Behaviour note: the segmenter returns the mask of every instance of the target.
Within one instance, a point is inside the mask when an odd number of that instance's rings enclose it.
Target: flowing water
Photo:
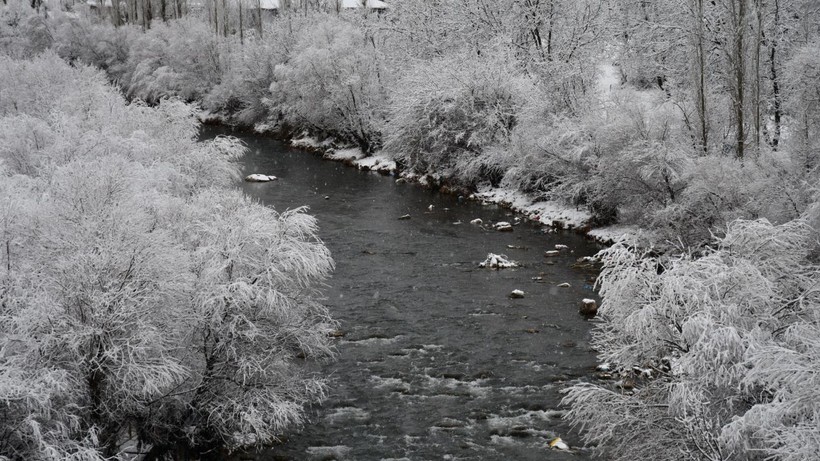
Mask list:
[[[486,223],[515,220],[508,211],[429,191],[412,184],[395,184],[395,178],[357,170],[260,136],[236,133],[250,148],[243,161],[243,173],[275,174],[280,180],[269,183],[242,183],[243,191],[279,211],[307,205],[318,220],[322,239],[331,251],[337,266],[326,293],[326,303],[345,335],[337,340],[338,360],[321,366],[323,373],[330,377],[331,391],[327,402],[311,411],[311,422],[300,431],[289,434],[282,445],[256,454],[259,460],[397,460],[536,460],[589,459],[589,452],[562,453],[546,447],[557,434],[572,445],[578,438],[561,419],[560,388],[566,383],[592,374],[596,360],[589,344],[590,323],[577,313],[581,298],[593,297],[590,274],[571,267],[577,258],[594,254],[600,247],[573,233],[546,234],[541,226],[522,222],[509,234],[469,223],[479,217]],[[477,267],[489,252],[505,254],[523,266],[499,271]],[[570,247],[558,257],[544,258],[543,253],[558,244]],[[514,288],[526,292],[522,300],[507,297]],[[213,136],[221,131],[211,128],[204,136]],[[567,281],[571,288],[557,287]],[[407,213],[411,219],[398,220]]]

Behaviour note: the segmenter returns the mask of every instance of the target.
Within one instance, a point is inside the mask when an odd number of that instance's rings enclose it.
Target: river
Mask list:
[[[581,298],[596,297],[592,290],[590,274],[570,267],[579,257],[596,254],[599,246],[571,232],[545,233],[542,226],[522,221],[509,234],[469,223],[477,217],[488,223],[515,219],[505,210],[422,189],[414,184],[396,184],[395,178],[357,170],[284,145],[268,137],[236,133],[250,148],[243,161],[243,173],[275,174],[280,180],[269,183],[241,183],[244,192],[279,211],[307,205],[318,220],[322,239],[331,251],[337,267],[326,291],[328,307],[345,335],[337,340],[338,360],[318,366],[330,380],[330,395],[323,405],[310,410],[310,424],[286,437],[282,445],[255,454],[253,459],[266,460],[442,460],[574,460],[590,458],[585,449],[566,454],[546,447],[557,434],[573,446],[578,438],[561,419],[560,390],[563,384],[593,374],[596,358],[588,343],[591,324],[577,313]],[[488,253],[504,253],[524,267],[496,271],[477,267]],[[543,253],[558,244],[570,247],[558,257],[545,258]],[[514,288],[526,292],[522,300],[507,297]],[[204,137],[217,135],[226,129],[207,128]],[[570,288],[556,286],[566,281]],[[397,219],[409,213],[411,219]]]

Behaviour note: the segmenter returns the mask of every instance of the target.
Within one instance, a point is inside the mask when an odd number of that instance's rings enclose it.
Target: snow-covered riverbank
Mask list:
[[[592,227],[590,223],[593,217],[589,212],[557,201],[547,200],[508,187],[493,187],[489,184],[484,184],[466,198],[489,204],[494,204],[511,210],[522,215],[528,219],[556,229],[573,230],[603,244],[611,244],[623,237],[633,238],[641,233],[636,226],[620,225]],[[396,176],[403,181],[418,183],[427,188],[441,183],[441,177],[414,174],[410,172],[399,171],[397,164],[388,154],[380,151],[368,156],[358,147],[336,147],[333,139],[321,140],[304,135],[291,141],[291,146],[320,153],[325,159],[342,162],[361,170]],[[442,191],[453,191],[442,187]]]

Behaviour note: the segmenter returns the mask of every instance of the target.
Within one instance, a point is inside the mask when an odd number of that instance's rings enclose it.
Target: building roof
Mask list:
[[[388,4],[380,0],[341,0],[341,4],[342,8],[360,8],[365,4],[366,8],[373,9],[384,9],[388,8]]]

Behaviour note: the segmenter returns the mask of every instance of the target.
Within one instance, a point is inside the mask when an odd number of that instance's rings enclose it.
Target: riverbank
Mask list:
[[[327,160],[339,162],[363,171],[370,171],[395,177],[397,182],[408,182],[483,203],[497,205],[515,212],[527,220],[547,226],[555,230],[569,230],[583,235],[601,244],[610,245],[621,239],[628,239],[645,242],[648,246],[652,242],[640,228],[630,225],[612,225],[595,227],[591,223],[594,219],[592,214],[578,207],[573,207],[554,200],[548,200],[507,187],[493,187],[489,182],[482,184],[474,191],[448,186],[448,179],[438,174],[420,175],[401,170],[398,164],[387,154],[380,150],[368,156],[360,148],[348,146],[339,147],[333,139],[320,140],[302,133],[303,135],[286,140],[291,146],[318,154]],[[252,131],[263,135],[273,133],[267,125],[256,125]],[[205,119],[212,123],[216,121],[212,116]]]

